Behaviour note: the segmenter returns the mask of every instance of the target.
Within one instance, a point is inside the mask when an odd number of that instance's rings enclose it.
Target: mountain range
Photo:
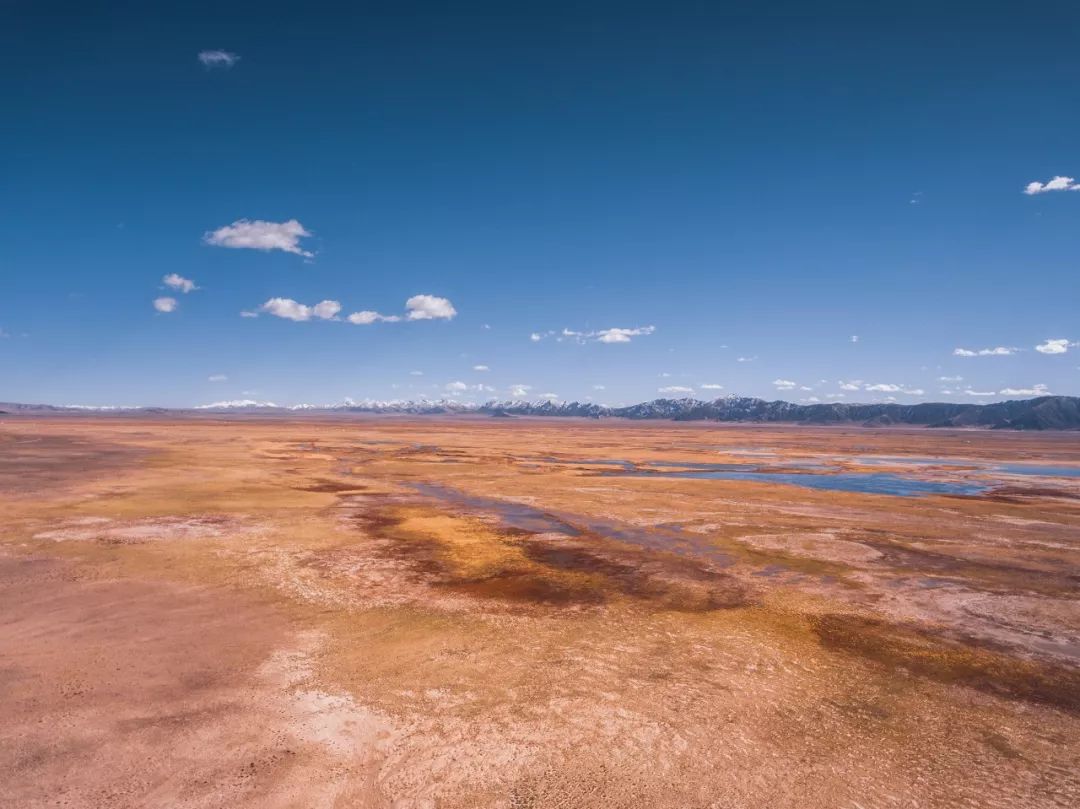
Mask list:
[[[909,425],[913,426],[1031,430],[1080,430],[1080,397],[1050,396],[993,403],[848,404],[844,403],[799,404],[732,395],[708,401],[690,398],[672,399],[663,398],[623,407],[613,407],[591,403],[542,401],[491,401],[480,404],[446,400],[396,401],[350,400],[334,405],[279,406],[273,403],[244,400],[220,402],[189,409],[149,407],[87,407],[0,403],[0,415],[23,415],[101,413],[161,415],[191,413],[286,414],[300,412],[312,414],[390,414],[425,415],[474,414],[505,418],[530,416],[726,422],[745,423],[786,423],[816,425],[849,424],[867,426]]]

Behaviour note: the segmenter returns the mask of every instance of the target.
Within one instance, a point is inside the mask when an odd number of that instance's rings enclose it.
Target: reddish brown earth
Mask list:
[[[77,418],[6,419],[0,433],[0,807],[161,807],[1071,807],[1080,804],[1080,477],[1015,475],[995,467],[1011,461],[1080,468],[1080,435],[463,419],[266,420]],[[662,464],[751,463],[765,470],[809,474],[888,472],[908,479],[984,486],[979,494],[897,497],[755,481],[666,477]]]

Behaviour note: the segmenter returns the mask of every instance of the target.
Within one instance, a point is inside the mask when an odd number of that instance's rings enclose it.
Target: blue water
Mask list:
[[[934,494],[975,495],[986,490],[987,486],[969,483],[932,481],[886,473],[852,473],[818,474],[772,472],[760,472],[749,469],[743,471],[733,470],[710,470],[606,473],[610,476],[651,476],[667,478],[718,479],[777,483],[815,489],[911,497]]]
[[[1080,466],[1059,466],[1018,463],[994,465],[994,470],[1010,474],[1061,477],[1080,477]]]

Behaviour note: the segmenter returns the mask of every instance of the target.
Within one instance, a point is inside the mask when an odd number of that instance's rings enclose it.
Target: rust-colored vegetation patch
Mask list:
[[[426,506],[395,504],[380,506],[371,500],[351,519],[368,534],[381,540],[380,553],[407,563],[414,572],[421,574],[431,587],[485,600],[541,606],[590,606],[625,600],[649,609],[700,612],[746,606],[751,602],[748,587],[733,576],[691,558],[629,547],[588,534],[573,538],[561,535],[495,527],[480,518],[436,511]]]
[[[1080,669],[1009,656],[995,650],[964,644],[936,636],[925,630],[858,615],[834,613],[811,618],[813,630],[824,647],[854,654],[894,671],[903,671],[941,683],[969,687],[993,695],[1045,704],[1080,714]]]

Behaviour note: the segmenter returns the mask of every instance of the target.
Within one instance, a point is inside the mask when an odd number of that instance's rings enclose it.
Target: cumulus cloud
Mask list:
[[[1023,193],[1027,195],[1034,195],[1051,191],[1074,190],[1080,190],[1080,184],[1076,184],[1074,178],[1060,175],[1054,177],[1046,183],[1034,181],[1027,184],[1024,189]]]
[[[307,321],[313,318],[328,320],[334,320],[341,307],[339,302],[331,300],[325,300],[313,306],[301,304],[291,298],[270,298],[260,307],[260,311],[282,318],[298,322]]]
[[[969,388],[961,392],[965,395],[976,397],[988,397],[996,395],[994,391],[980,391]]]
[[[1040,396],[1051,395],[1046,385],[1041,383],[1030,386],[1030,388],[1016,388],[1008,387],[999,391],[999,394],[1009,396]]]
[[[550,400],[557,400],[559,397],[557,393],[545,393],[539,394],[538,398]]]
[[[510,395],[514,398],[523,398],[527,396],[532,389],[532,386],[523,384],[516,384],[511,386],[510,387]]]
[[[159,297],[153,300],[153,309],[163,313],[169,313],[175,311],[178,306],[178,303],[176,299],[171,297]]]
[[[858,343],[860,339],[858,335],[851,335],[850,338],[850,342],[853,343]]]
[[[952,351],[953,355],[959,357],[996,356],[1007,356],[1015,354],[1019,349],[1013,347],[996,346],[998,347],[979,349],[975,350],[957,347]]]
[[[720,390],[724,388],[724,386],[719,384],[711,383],[705,383],[698,386],[703,390]]]
[[[1079,344],[1062,338],[1063,339],[1048,339],[1039,345],[1035,346],[1035,350],[1044,354],[1063,354],[1067,352],[1070,347],[1075,347]]]
[[[176,273],[171,273],[162,277],[162,282],[167,286],[180,291],[186,294],[198,289],[195,283],[191,280],[183,277]]]
[[[453,381],[445,385],[445,390],[453,392],[465,392],[470,387],[465,383],[461,381]]]
[[[963,380],[963,376],[939,376],[938,379],[943,382],[959,382]]]
[[[862,381],[858,380],[845,381],[841,380],[838,384],[841,390],[848,391],[857,391],[861,389]]]
[[[458,313],[448,299],[425,294],[411,296],[406,302],[407,320],[451,319]]]
[[[240,56],[234,53],[223,50],[204,50],[199,53],[197,58],[199,62],[208,68],[231,68],[240,60]]]
[[[794,390],[799,384],[790,380],[782,379],[776,379],[771,383],[779,390]]]
[[[227,381],[228,377],[224,374],[215,374],[208,377],[208,381],[213,382],[220,382]]]
[[[301,248],[299,239],[312,236],[295,218],[281,223],[258,220],[242,219],[203,235],[203,242],[209,245],[237,249],[253,249],[265,251],[279,250],[309,258],[314,254]]]
[[[473,365],[473,370],[479,372],[486,372],[490,370],[489,366],[481,364]]]
[[[658,393],[669,394],[681,394],[685,395],[694,393],[694,389],[692,387],[673,385],[675,386],[666,386],[658,388]]]

